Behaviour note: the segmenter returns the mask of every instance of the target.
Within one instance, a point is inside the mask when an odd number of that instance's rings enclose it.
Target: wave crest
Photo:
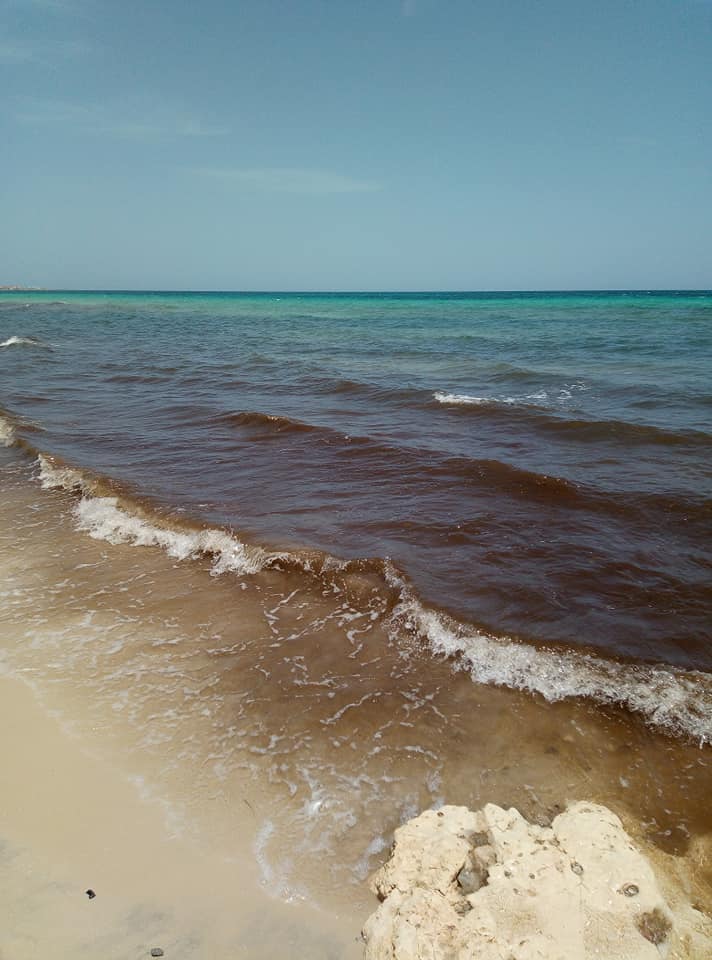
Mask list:
[[[222,415],[216,419],[220,422],[239,427],[248,428],[270,434],[299,433],[315,433],[321,428],[301,421],[284,416],[268,414],[254,411],[244,411]]]
[[[15,335],[10,337],[6,340],[0,343],[0,348],[6,348],[14,346],[28,346],[39,347],[49,349],[49,345],[38,338],[31,336],[17,336]]]
[[[118,497],[101,495],[102,483],[69,466],[59,464],[39,454],[40,480],[45,489],[64,489],[79,495],[72,511],[78,528],[96,539],[116,544],[159,547],[178,560],[209,557],[213,575],[231,572],[246,576],[266,569],[297,570],[327,580],[336,573],[365,572],[377,575],[391,595],[389,625],[393,640],[398,644],[408,635],[417,637],[436,655],[451,658],[454,668],[467,671],[475,683],[508,687],[544,697],[549,703],[575,697],[589,699],[602,705],[621,706],[641,716],[650,726],[703,743],[712,743],[712,676],[699,671],[684,671],[660,664],[618,662],[575,650],[557,650],[495,636],[422,604],[406,577],[390,561],[377,558],[348,561],[314,551],[269,552],[260,547],[245,544],[229,532],[218,529],[191,530],[162,524],[123,509]]]
[[[531,394],[520,396],[479,396],[464,394],[457,394],[440,391],[433,392],[433,399],[444,405],[467,406],[496,406],[500,405],[509,406],[523,405],[536,406],[546,405],[549,395],[545,390],[538,390]],[[570,399],[571,391],[560,391],[557,400]]]
[[[127,543],[136,546],[153,546],[161,548],[171,557],[181,560],[206,556],[212,559],[211,572],[216,575],[231,571],[240,574],[253,574],[262,569],[268,560],[276,558],[259,547],[248,546],[227,532],[219,529],[189,530],[182,531],[168,526],[164,527],[123,510],[117,497],[92,496],[94,485],[84,475],[70,467],[54,465],[41,454],[38,458],[40,469],[40,482],[45,489],[61,489],[82,494],[72,510],[79,530],[87,532],[91,537],[114,544]]]
[[[532,402],[538,399],[545,400],[548,394],[543,391],[522,398],[514,397],[497,398],[463,395],[438,392],[433,394],[433,400],[464,415],[486,417],[497,411],[500,416],[516,416],[517,422],[566,440],[595,443],[606,442],[641,445],[707,447],[712,446],[712,434],[699,430],[682,430],[676,431],[653,425],[624,420],[604,420],[563,417],[561,408]]]
[[[497,637],[459,623],[447,615],[424,606],[401,577],[391,569],[388,580],[400,587],[401,597],[391,616],[393,625],[423,639],[435,654],[452,659],[456,668],[467,671],[475,683],[506,687],[540,695],[551,703],[570,698],[586,698],[603,705],[621,706],[641,716],[650,725],[668,733],[697,740],[701,744],[712,743],[712,677],[699,671],[682,671],[660,664],[636,664],[617,662],[574,650],[561,651],[548,648],[541,648],[506,637]]]

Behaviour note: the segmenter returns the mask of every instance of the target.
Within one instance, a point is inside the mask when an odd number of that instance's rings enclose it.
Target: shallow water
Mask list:
[[[263,886],[278,897],[368,909],[363,880],[384,855],[397,822],[434,803],[510,804],[545,820],[570,799],[602,800],[667,852],[684,853],[690,838],[710,831],[712,684],[710,677],[710,295],[587,295],[466,297],[15,294],[0,299],[0,337],[2,456],[3,669],[30,681],[51,708],[130,772],[137,789],[164,799],[169,826],[222,854],[255,858]]]
[[[363,880],[386,854],[394,827],[417,811],[442,802],[515,805],[528,815],[546,821],[568,801],[585,798],[604,801],[664,851],[683,854],[690,839],[710,829],[709,800],[712,783],[709,749],[655,732],[629,714],[578,699],[555,702],[508,688],[476,684],[448,658],[435,657],[422,636],[398,626],[374,574],[336,570],[329,578],[288,569],[214,575],[210,559],[174,559],[159,547],[106,542],[76,528],[81,498],[64,490],[42,490],[38,469],[19,453],[7,452],[1,515],[3,570],[3,670],[28,681],[69,728],[126,771],[142,795],[162,800],[169,832],[189,837],[219,856],[255,858],[262,886],[277,897],[368,913],[371,901]]]

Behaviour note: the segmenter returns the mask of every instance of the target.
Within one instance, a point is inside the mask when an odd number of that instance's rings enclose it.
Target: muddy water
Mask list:
[[[169,831],[198,845],[208,856],[252,864],[248,881],[282,900],[311,903],[348,916],[354,932],[373,905],[364,878],[383,860],[398,822],[439,802],[516,805],[528,816],[547,820],[568,801],[586,798],[607,803],[637,833],[671,854],[684,854],[691,839],[712,830],[712,759],[709,748],[653,730],[631,714],[580,700],[550,702],[529,693],[477,683],[451,659],[436,656],[405,624],[394,628],[394,602],[369,572],[335,571],[329,578],[276,568],[243,575],[231,569],[217,576],[209,559],[175,559],[157,546],[105,541],[78,527],[78,495],[62,489],[42,489],[36,462],[16,448],[3,451],[0,519],[2,670],[30,682],[47,709],[96,755],[110,759],[140,795],[160,802]],[[709,881],[703,869],[698,878],[711,904]]]

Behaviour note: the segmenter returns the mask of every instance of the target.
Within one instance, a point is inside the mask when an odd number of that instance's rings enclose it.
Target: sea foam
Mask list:
[[[602,705],[620,705],[643,717],[651,726],[704,743],[712,743],[712,676],[698,671],[683,671],[661,664],[637,664],[608,660],[582,652],[538,647],[503,636],[495,636],[460,622],[423,604],[405,577],[387,560],[383,571],[387,584],[396,590],[398,599],[390,616],[391,633],[397,643],[403,629],[425,641],[435,655],[451,658],[455,669],[466,670],[474,682],[511,688],[539,695],[551,703],[574,697],[588,698]],[[285,560],[298,561],[297,553],[271,553],[261,548],[246,545],[232,535],[219,529],[181,530],[158,525],[122,509],[116,497],[96,496],[91,482],[77,470],[53,464],[39,454],[40,480],[45,489],[61,488],[81,494],[72,511],[78,528],[105,542],[158,547],[177,560],[209,556],[213,575],[233,572],[247,576]],[[321,572],[344,569],[345,563],[333,557],[333,564],[323,563]],[[305,572],[315,573],[306,557],[301,565]]]
[[[11,422],[6,418],[0,415],[0,446],[11,447],[15,441],[15,431]]]
[[[161,548],[171,557],[179,560],[207,556],[212,559],[211,572],[216,575],[230,571],[242,574],[252,574],[262,569],[271,555],[259,547],[248,546],[227,532],[218,529],[188,530],[183,531],[157,525],[122,509],[116,497],[94,496],[91,491],[91,485],[80,472],[68,467],[54,465],[41,454],[38,458],[41,485],[46,489],[61,489],[82,493],[73,510],[78,529],[86,532],[93,538],[114,544],[127,543],[136,546],[152,546]]]
[[[35,337],[14,336],[9,337],[6,341],[0,342],[0,348],[5,348],[13,346],[22,346],[47,347],[47,344]]]
[[[433,399],[442,405],[467,406],[526,406],[533,407],[550,406],[554,404],[562,405],[573,398],[574,394],[589,389],[586,385],[580,382],[568,383],[554,391],[549,391],[541,389],[528,394],[512,396],[507,395],[497,396],[483,396],[437,391],[433,393]]]
[[[444,405],[484,405],[499,404],[508,406],[513,405],[530,403],[535,400],[540,402],[548,400],[548,394],[543,390],[521,397],[505,396],[501,397],[481,396],[449,393],[437,390],[432,396],[436,401]]]
[[[712,676],[698,671],[682,671],[663,664],[638,664],[609,660],[578,651],[541,648],[503,636],[497,637],[463,624],[422,604],[396,572],[391,572],[388,579],[401,588],[401,598],[391,616],[395,628],[403,627],[425,640],[434,654],[451,658],[455,667],[467,671],[475,683],[507,687],[540,695],[551,703],[574,697],[588,698],[602,705],[618,705],[642,716],[651,726],[704,743],[712,743]]]

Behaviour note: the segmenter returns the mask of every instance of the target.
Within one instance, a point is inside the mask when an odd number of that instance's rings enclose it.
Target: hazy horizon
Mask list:
[[[157,294],[179,294],[282,295],[355,295],[359,296],[378,295],[443,295],[538,294],[647,294],[694,293],[709,294],[712,288],[700,287],[671,287],[649,288],[640,287],[592,288],[547,288],[437,289],[418,288],[408,289],[345,289],[314,288],[292,289],[240,289],[161,287],[46,287],[17,284],[0,285],[0,292],[56,293]]]

